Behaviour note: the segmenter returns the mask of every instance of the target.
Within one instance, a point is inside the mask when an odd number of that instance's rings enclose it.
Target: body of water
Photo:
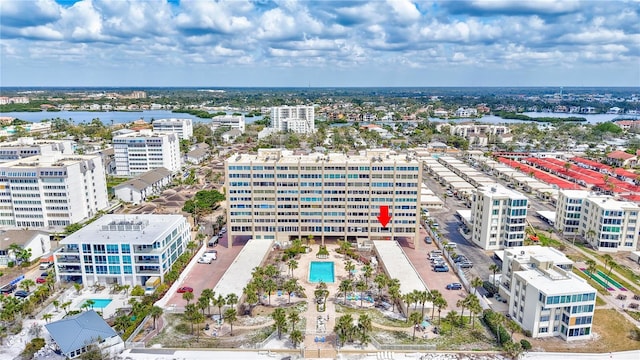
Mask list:
[[[309,278],[309,282],[316,283],[322,282],[327,283],[334,283],[334,262],[320,262],[312,261],[310,265]]]
[[[95,118],[99,118],[104,124],[108,125],[113,121],[114,124],[127,123],[142,119],[148,122],[152,119],[177,118],[186,118],[191,119],[195,122],[208,122],[208,119],[204,119],[185,113],[174,113],[168,110],[146,110],[144,111],[95,111],[70,111],[48,112],[44,111],[40,112],[8,112],[0,113],[0,117],[13,117],[21,120],[33,122],[58,118],[65,119],[70,119],[75,123],[89,123]],[[262,118],[262,116],[245,118],[245,123],[251,123]]]

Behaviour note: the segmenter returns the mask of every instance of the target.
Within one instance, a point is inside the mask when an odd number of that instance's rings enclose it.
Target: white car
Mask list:
[[[198,263],[205,264],[211,264],[213,259],[214,258],[208,257],[202,257],[198,259]]]

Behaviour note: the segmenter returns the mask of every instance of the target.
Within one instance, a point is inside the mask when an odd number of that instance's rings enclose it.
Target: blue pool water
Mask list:
[[[103,309],[109,305],[112,301],[111,299],[90,299],[94,301],[93,308],[96,308]]]
[[[334,262],[311,262],[310,266],[309,277],[309,281],[313,283],[325,282],[326,283],[334,283]]]

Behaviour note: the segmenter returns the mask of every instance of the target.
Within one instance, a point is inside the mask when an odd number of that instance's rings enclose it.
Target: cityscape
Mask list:
[[[5,0],[0,7],[0,359],[320,359],[637,359],[640,355],[640,91],[639,14],[630,2],[480,1],[209,1]]]

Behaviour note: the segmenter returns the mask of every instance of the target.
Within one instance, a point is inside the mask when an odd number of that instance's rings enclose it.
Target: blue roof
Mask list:
[[[118,335],[93,309],[58,321],[44,325],[64,354],[68,354],[73,351],[81,348],[95,342],[99,339],[105,339]]]

